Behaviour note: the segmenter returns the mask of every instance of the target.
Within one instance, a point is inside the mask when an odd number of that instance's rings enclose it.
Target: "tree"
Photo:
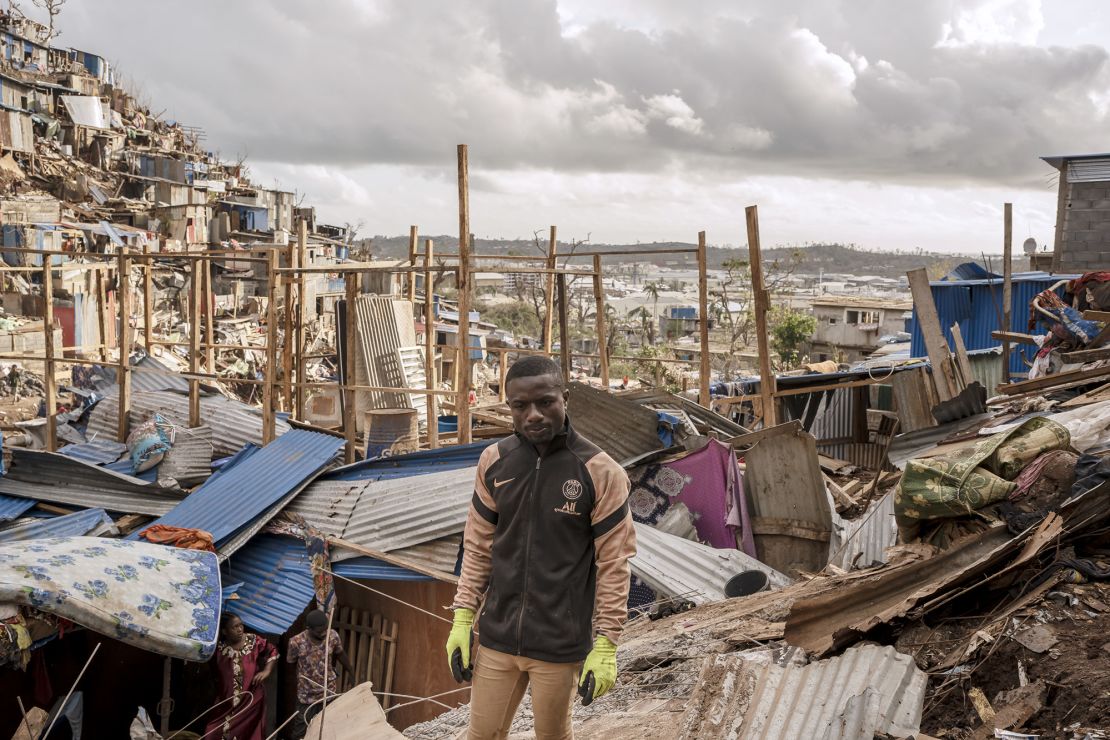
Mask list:
[[[55,29],[56,17],[60,14],[62,7],[68,0],[32,0],[33,4],[47,13],[48,17],[48,32],[45,40],[49,45],[49,42],[61,33]]]
[[[793,369],[799,363],[799,350],[802,344],[811,338],[817,327],[817,321],[814,315],[788,308],[780,308],[772,311],[770,318],[771,327],[770,331],[773,348],[778,354],[785,370]]]
[[[710,311],[715,318],[718,338],[728,345],[729,351],[721,369],[726,379],[740,368],[739,352],[753,343],[755,327],[754,303],[751,288],[750,266],[747,259],[725,259],[722,265],[726,273],[715,290],[709,292]],[[797,270],[802,258],[802,253],[795,249],[785,258],[776,259],[764,263],[764,284],[773,301],[774,295],[782,291],[791,275]]]

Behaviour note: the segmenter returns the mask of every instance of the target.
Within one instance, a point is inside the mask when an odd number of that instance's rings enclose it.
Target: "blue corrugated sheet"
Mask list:
[[[472,467],[476,466],[481,455],[485,448],[499,440],[494,439],[481,441],[466,445],[458,445],[356,463],[339,468],[322,477],[325,480],[383,480]]]
[[[314,591],[308,555],[303,542],[292,538],[262,533],[234,554],[225,564],[223,582],[243,584],[235,591],[239,598],[226,601],[225,609],[239,616],[248,627],[270,635],[281,635],[293,625],[314,598]]]
[[[977,280],[939,281],[931,283],[931,290],[937,313],[949,347],[953,347],[950,329],[953,324],[958,324],[966,347],[969,351],[1000,346],[1000,342],[991,338],[992,332],[999,330],[1002,307],[1002,280]],[[1030,303],[1035,296],[1060,281],[1077,277],[1073,275],[1052,275],[1042,272],[1014,273],[1012,280],[1010,332],[1027,332]],[[1011,373],[1022,373],[1027,371],[1025,360],[1032,362],[1038,348],[1031,345],[1013,345],[1010,367]],[[915,310],[912,326],[911,357],[926,357],[927,353]]]
[[[240,617],[248,627],[272,635],[282,635],[294,624],[315,597],[310,563],[304,542],[294,538],[262,533],[230,558],[224,568],[223,583],[240,584],[235,592],[238,598],[225,601],[225,608]],[[362,557],[333,565],[334,572],[347,578],[373,580],[431,580],[424,576],[377,560]]]
[[[83,536],[91,532],[101,525],[111,526],[114,522],[103,509],[87,509],[70,514],[46,519],[37,519],[0,530],[0,543],[59,537]]]
[[[62,454],[96,465],[105,465],[116,462],[123,455],[127,452],[127,445],[110,440],[93,440],[87,443],[67,445],[58,451]],[[127,470],[118,472],[130,473],[130,464]]]
[[[36,500],[9,496],[0,494],[0,522],[10,521],[18,518],[37,504]]]
[[[218,544],[248,525],[262,526],[266,522],[259,519],[278,502],[297,492],[329,464],[343,444],[343,440],[324,434],[301,430],[291,430],[232,467],[222,469],[197,489],[170,512],[154,523],[170,526],[201,529],[210,533]]]

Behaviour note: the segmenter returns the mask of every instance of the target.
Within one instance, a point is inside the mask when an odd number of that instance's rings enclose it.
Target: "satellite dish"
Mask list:
[[[1037,244],[1036,240],[1032,237],[1025,239],[1023,246],[1023,250],[1026,255],[1031,255],[1035,254],[1037,248]]]

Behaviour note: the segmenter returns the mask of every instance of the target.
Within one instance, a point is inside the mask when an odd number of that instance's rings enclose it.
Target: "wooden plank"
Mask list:
[[[932,295],[927,274],[923,267],[906,272],[916,310],[918,323],[921,328],[929,357],[933,370],[933,379],[941,401],[949,400],[959,393],[949,355],[949,349],[941,328]]]
[[[554,324],[553,319],[555,284],[555,276],[552,272],[547,275],[545,286],[545,309],[543,330],[544,352],[549,355],[552,353]],[[556,267],[557,240],[556,236],[557,230],[555,225],[551,225],[550,230],[546,268],[553,271]]]
[[[990,336],[996,340],[1005,341],[1023,344],[1038,345],[1037,339],[1034,335],[1023,333],[1008,331],[993,331]]]
[[[345,452],[345,459],[348,464],[355,461],[357,442],[357,408],[355,391],[351,387],[356,381],[355,357],[358,350],[356,301],[357,297],[357,281],[353,275],[345,274],[345,372],[344,376],[345,382],[343,411],[344,419],[344,434],[346,439]]]
[[[722,440],[723,444],[730,444],[734,449],[740,447],[750,447],[763,440],[775,437],[784,434],[795,434],[802,431],[801,421],[793,420],[780,425],[765,427],[757,431]]]
[[[458,420],[458,436],[460,444],[469,444],[472,439],[469,399],[471,380],[471,363],[468,349],[469,339],[469,313],[471,304],[470,225],[468,182],[468,145],[460,144],[457,149],[459,209],[459,266],[457,274],[458,309],[459,314],[458,323],[456,366],[458,379],[455,409]]]
[[[1103,348],[1080,350],[1061,354],[1061,357],[1065,363],[1085,363],[1103,359],[1110,358],[1110,347],[1103,347]]]
[[[276,365],[276,306],[277,256],[276,252],[271,252],[267,264],[267,294],[266,324],[267,340],[265,348],[266,356],[266,366],[262,388],[263,396],[263,445],[267,444],[275,438],[275,420],[274,415],[273,392],[274,369]]]
[[[1005,384],[999,386],[998,392],[1005,395],[1013,395],[1033,391],[1051,389],[1065,384],[1083,381],[1104,376],[1110,374],[1110,366],[1059,373],[1035,379]]]
[[[746,454],[746,485],[752,504],[751,516],[763,533],[756,536],[757,557],[763,562],[787,574],[803,571],[816,572],[825,567],[828,557],[828,536],[833,526],[823,476],[818,463],[816,443],[811,434],[800,432],[779,435],[754,446]]]
[[[608,389],[610,384],[610,375],[607,342],[607,331],[605,311],[605,299],[601,272],[602,266],[601,261],[603,257],[595,255],[593,259],[594,274],[593,279],[594,295],[595,299],[596,329],[598,345],[598,353],[600,357],[600,371],[603,388]]]
[[[966,386],[973,382],[974,378],[970,361],[966,347],[963,340],[961,331],[958,324],[953,324],[950,329],[953,339],[955,350],[956,363],[962,377],[963,385]]]
[[[357,659],[354,665],[356,673],[356,685],[363,683],[369,679],[371,661],[374,648],[375,636],[374,622],[380,618],[375,614],[372,618],[368,611],[362,610],[359,614],[359,625],[368,629],[359,631],[358,650]]]
[[[762,401],[762,418],[764,427],[771,427],[777,425],[777,412],[774,397],[776,389],[776,380],[772,371],[769,344],[767,334],[767,314],[769,310],[770,299],[764,283],[764,278],[761,263],[761,252],[757,205],[745,208],[753,296],[755,300],[755,312],[757,341],[760,365],[760,393]]]
[[[129,361],[132,339],[130,320],[131,307],[130,272],[131,263],[128,248],[125,246],[120,249],[118,256],[118,294],[120,325],[119,336],[119,363],[117,373],[119,408],[119,414],[117,422],[117,438],[120,443],[125,442],[129,433],[129,416],[131,408],[131,368]]]
[[[457,576],[430,568],[401,556],[376,550],[338,537],[329,537],[328,541],[334,546],[345,548],[366,556],[372,557],[383,561],[433,578],[448,583],[457,584],[459,580]]]
[[[52,257],[44,256],[42,270],[43,319],[44,339],[44,373],[46,426],[47,450],[52,452],[57,449],[56,419],[57,405],[57,383],[55,375],[54,309]]]
[[[571,369],[570,348],[571,340],[569,330],[568,307],[568,298],[565,274],[558,274],[556,278],[557,292],[557,305],[560,333],[560,363],[564,379],[569,382]]]
[[[295,319],[293,306],[294,296],[294,282],[295,276],[291,275],[283,280],[284,295],[283,312],[283,318],[281,407],[283,411],[288,412],[293,411],[293,386],[292,381],[295,364],[294,353],[294,335]],[[296,243],[290,240],[286,249],[286,264],[290,267],[295,267],[296,255]]]
[[[296,276],[297,284],[297,317],[294,344],[296,356],[296,380],[295,417],[300,420],[305,420],[305,405],[307,397],[307,387],[303,385],[307,377],[307,356],[306,335],[307,301],[306,288],[307,282],[305,274],[300,273]],[[301,217],[298,221],[298,231],[296,261],[296,266],[301,269],[307,265],[307,220]]]
[[[432,267],[433,261],[433,241],[426,238],[424,254],[424,288],[425,292],[424,311],[425,337],[425,373],[429,389],[435,388],[435,316]],[[435,394],[430,393],[425,396],[427,408],[426,412],[428,421],[427,430],[428,444],[431,449],[438,449],[439,445],[437,399]]]
[[[102,362],[108,362],[107,306],[107,298],[106,281],[104,272],[97,270],[94,275],[96,295],[98,310],[98,326],[100,347],[99,356]],[[147,330],[148,341],[147,346],[149,355],[149,330]],[[144,308],[149,317],[149,309]],[[146,303],[150,299],[145,299]]]
[[[197,260],[191,264],[189,299],[189,371],[194,377],[189,380],[189,427],[194,428],[200,426],[201,420],[199,381],[194,376],[200,372],[200,347],[202,288],[202,269],[203,261]],[[268,365],[266,372],[272,377],[273,365]]]
[[[706,408],[711,408],[710,382],[711,378],[711,361],[709,339],[708,283],[707,272],[707,250],[706,231],[701,231],[698,235],[698,250],[697,255],[699,295],[699,334],[700,350],[699,403]]]
[[[408,254],[410,267],[417,267],[417,263],[418,225],[410,225],[409,250]],[[416,275],[415,271],[407,274],[407,294],[409,302],[415,303],[416,297],[415,285]]]
[[[1082,313],[1084,319],[1106,323],[1110,322],[1110,311],[1087,310]]]
[[[384,709],[388,709],[393,700],[393,683],[394,679],[397,647],[398,625],[397,621],[390,621],[388,631],[385,635],[385,645],[386,649],[384,674],[379,690],[382,694],[380,701]]]
[[[1007,332],[1012,329],[1011,315],[1012,307],[1012,203],[1004,203],[1003,282],[1003,326],[999,328]],[[1004,383],[1010,381],[1010,369],[1011,347],[1009,341],[1005,337],[1002,341],[1002,355],[1001,359],[1002,367],[1001,378]]]

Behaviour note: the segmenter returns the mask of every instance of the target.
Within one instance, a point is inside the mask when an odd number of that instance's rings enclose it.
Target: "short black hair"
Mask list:
[[[308,628],[326,627],[328,623],[328,619],[326,614],[322,610],[314,609],[306,615],[305,623]]]
[[[564,386],[564,378],[559,364],[549,357],[541,355],[529,355],[519,359],[508,369],[505,380],[506,386],[513,380],[519,378],[553,375],[559,387]]]
[[[233,619],[237,619],[241,620],[238,615],[225,609],[221,614],[219,628],[222,631],[228,627]]]

